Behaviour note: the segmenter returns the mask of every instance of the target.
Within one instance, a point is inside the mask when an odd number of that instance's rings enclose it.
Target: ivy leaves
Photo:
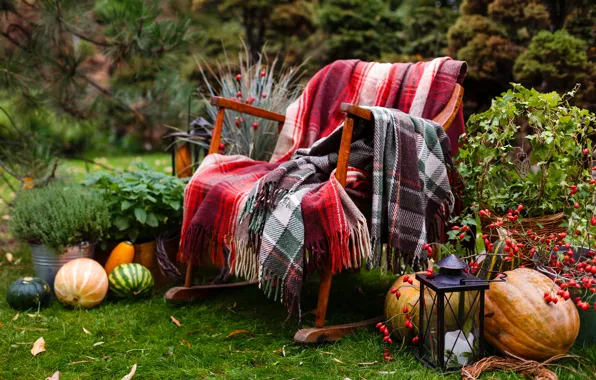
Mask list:
[[[183,196],[186,181],[163,173],[156,172],[144,163],[137,163],[134,171],[99,172],[88,176],[85,181],[86,185],[98,188],[102,193],[109,207],[112,218],[112,226],[109,237],[118,240],[126,238],[133,242],[150,239],[163,230],[176,227],[181,224]]]
[[[587,110],[569,106],[568,99],[574,92],[562,96],[554,92],[542,94],[534,89],[528,89],[518,84],[513,84],[513,89],[494,99],[491,108],[484,113],[472,115],[467,124],[468,134],[463,137],[465,143],[458,153],[458,168],[465,181],[466,190],[464,195],[469,206],[474,203],[502,215],[521,202],[525,205],[529,216],[539,216],[559,212],[569,206],[567,186],[590,178],[593,158],[596,117]]]

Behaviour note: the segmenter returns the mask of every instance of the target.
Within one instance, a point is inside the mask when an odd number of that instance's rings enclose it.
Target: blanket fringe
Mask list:
[[[224,251],[226,246],[226,236],[221,234],[215,234],[212,230],[208,229],[203,226],[195,223],[188,228],[187,235],[184,245],[179,254],[179,260],[186,263],[191,263],[194,265],[200,265],[203,259],[204,252],[208,252],[212,263],[218,266],[223,267],[230,264],[234,260],[232,252],[226,261],[226,256]]]

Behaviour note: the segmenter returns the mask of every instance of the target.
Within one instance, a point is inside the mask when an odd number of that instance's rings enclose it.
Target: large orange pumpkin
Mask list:
[[[545,303],[544,296],[545,291],[553,291],[553,295],[560,289],[548,277],[534,270],[526,268],[519,268],[512,271],[506,271],[507,277],[505,282],[494,282],[490,284],[490,288],[485,294],[485,339],[501,353],[509,353],[522,358],[542,361],[559,354],[565,354],[570,349],[578,335],[580,325],[579,316],[575,306],[571,300],[565,301],[561,298],[557,304]]]
[[[410,343],[412,339],[418,334],[419,314],[419,300],[420,286],[419,281],[415,279],[415,274],[401,276],[393,285],[387,294],[385,304],[385,317],[387,321],[386,326],[392,331],[392,335],[397,339],[405,339],[406,343]],[[460,293],[453,293],[449,299],[450,308],[445,302],[445,323],[446,331],[458,329],[457,318],[451,311],[458,313],[459,307],[459,299]],[[428,316],[431,311],[434,294],[432,290],[425,288],[425,308]],[[465,317],[472,303],[474,293],[468,293],[465,299],[464,314]],[[410,317],[415,328],[407,328],[405,325],[407,318],[408,313]],[[397,289],[400,293],[399,300],[391,289]],[[413,280],[412,284],[405,281],[406,276]],[[403,312],[405,307],[409,310],[407,314]],[[477,308],[479,303],[477,299],[474,306]],[[436,313],[436,304],[432,312]],[[463,320],[459,322],[463,325]]]
[[[108,279],[104,268],[94,260],[86,258],[79,258],[66,263],[57,273],[54,283],[55,293],[60,302],[67,306],[83,308],[89,308],[97,305],[102,302],[106,295],[108,290]]]

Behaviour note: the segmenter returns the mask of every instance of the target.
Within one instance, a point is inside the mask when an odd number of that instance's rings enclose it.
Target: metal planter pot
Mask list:
[[[58,254],[53,250],[43,245],[38,245],[30,244],[32,259],[36,276],[47,282],[53,291],[55,277],[60,268],[65,264],[70,261],[77,258],[93,258],[96,244],[95,243],[83,242],[76,246],[71,247],[63,254]]]

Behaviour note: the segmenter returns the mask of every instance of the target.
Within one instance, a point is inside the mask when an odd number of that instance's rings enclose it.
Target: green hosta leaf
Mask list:
[[[172,209],[177,210],[179,210],[181,207],[181,203],[178,201],[170,201],[168,203]]]
[[[121,205],[121,210],[126,210],[133,206],[133,203],[127,200],[124,200]]]
[[[122,216],[119,216],[115,218],[113,224],[117,227],[119,231],[123,231],[129,228],[130,225],[128,219]]]
[[[147,224],[152,227],[157,227],[159,224],[155,214],[151,213],[150,212],[147,216],[146,223]]]
[[[134,211],[135,216],[138,221],[142,224],[144,224],[146,223],[147,215],[146,211],[144,209],[140,208],[135,208]]]

